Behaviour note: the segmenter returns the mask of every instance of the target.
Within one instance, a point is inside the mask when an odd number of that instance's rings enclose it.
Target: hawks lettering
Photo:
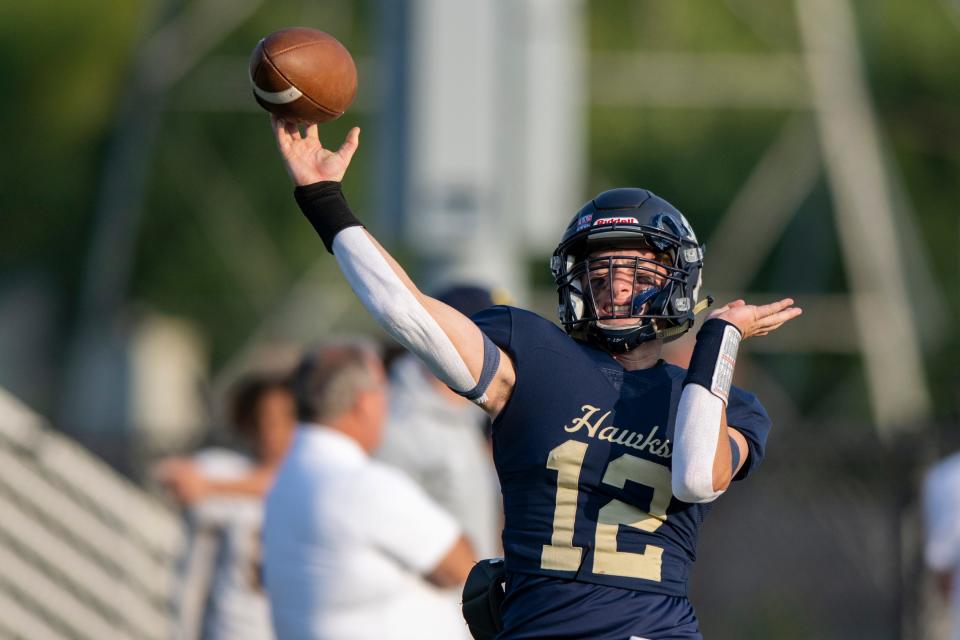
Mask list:
[[[617,444],[634,449],[644,451],[659,457],[668,458],[672,455],[670,439],[656,437],[661,426],[655,426],[646,434],[625,429],[612,425],[602,426],[612,412],[608,411],[600,414],[601,408],[590,405],[584,405],[580,408],[584,414],[573,419],[570,424],[564,426],[564,430],[569,433],[575,433],[584,428],[588,437]]]
[[[586,427],[589,437],[593,438],[596,437],[597,431],[611,412],[607,411],[594,423],[590,422],[591,418],[601,409],[589,405],[585,405],[580,409],[585,412],[583,416],[574,419],[570,425],[563,428],[568,432],[575,433],[582,427]]]

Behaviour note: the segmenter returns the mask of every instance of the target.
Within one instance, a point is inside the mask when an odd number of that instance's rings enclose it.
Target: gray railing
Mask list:
[[[49,428],[43,419],[0,388],[0,638],[165,639],[171,636],[170,596],[173,586],[175,555],[184,536],[179,516],[67,437]]]

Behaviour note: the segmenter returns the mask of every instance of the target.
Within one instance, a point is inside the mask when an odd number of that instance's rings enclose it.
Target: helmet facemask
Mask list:
[[[586,298],[595,321],[607,328],[617,328],[640,324],[626,320],[650,321],[663,316],[666,311],[662,292],[671,285],[670,271],[675,269],[664,263],[669,259],[666,255],[661,259],[646,258],[617,252],[599,256],[590,256],[575,268],[583,271],[582,278],[585,283]]]
[[[624,351],[639,342],[651,339],[663,326],[662,320],[671,318],[668,308],[675,286],[683,281],[685,273],[676,267],[676,259],[668,253],[661,253],[655,257],[631,256],[628,249],[606,251],[599,256],[593,254],[578,262],[574,262],[567,272],[568,293],[575,316],[571,320],[589,333],[596,327],[606,335],[634,338],[624,343]]]

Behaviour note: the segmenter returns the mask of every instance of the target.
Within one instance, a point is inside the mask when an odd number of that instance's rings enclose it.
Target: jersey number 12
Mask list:
[[[617,551],[617,534],[621,525],[649,532],[656,531],[667,518],[666,511],[671,499],[671,471],[664,466],[629,454],[625,454],[609,462],[601,482],[622,489],[627,480],[652,488],[653,495],[646,512],[614,498],[599,510],[596,528],[593,573],[642,579],[659,582],[661,578],[661,569],[663,548],[647,544],[644,553]],[[583,548],[572,545],[578,504],[580,471],[588,448],[588,444],[575,440],[568,440],[550,451],[546,468],[557,471],[557,490],[551,543],[542,546],[541,568],[550,570],[577,571],[580,566]]]

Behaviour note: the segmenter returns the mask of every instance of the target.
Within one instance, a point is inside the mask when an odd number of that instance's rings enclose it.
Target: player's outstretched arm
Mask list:
[[[349,131],[343,144],[335,151],[323,147],[315,124],[307,127],[303,136],[297,126],[271,116],[271,122],[286,169],[297,188],[296,193],[298,202],[334,256],[356,295],[381,326],[402,345],[417,354],[437,376],[455,390],[466,393],[494,417],[505,404],[512,391],[515,374],[510,358],[490,342],[470,319],[448,306],[422,293],[402,268],[357,221],[347,206],[339,186],[359,145],[359,129],[355,127]]]
[[[726,408],[739,342],[749,337],[766,335],[802,313],[801,308],[793,306],[794,300],[787,298],[767,305],[747,305],[742,299],[732,302],[714,311],[699,332],[679,405],[675,427],[672,481],[674,495],[687,502],[709,502],[723,493],[747,459],[749,450],[746,439],[734,425],[728,426],[726,420]]]

